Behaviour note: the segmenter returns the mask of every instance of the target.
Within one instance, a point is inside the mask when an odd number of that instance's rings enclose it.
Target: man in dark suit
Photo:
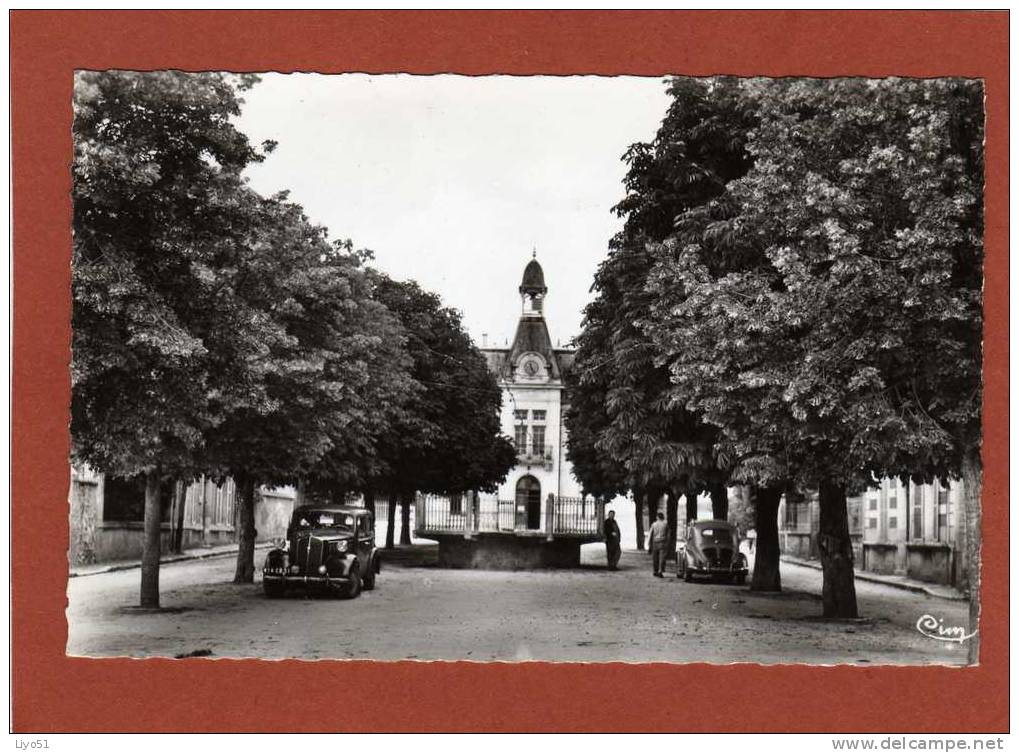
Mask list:
[[[614,511],[610,509],[605,520],[603,530],[606,546],[606,551],[609,570],[618,570],[617,565],[621,554],[620,531],[619,527],[614,518]]]

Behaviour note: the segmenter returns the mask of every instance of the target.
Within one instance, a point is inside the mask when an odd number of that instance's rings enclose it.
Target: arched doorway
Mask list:
[[[537,479],[527,474],[519,479],[516,486],[517,526],[537,531],[541,526],[541,487]]]

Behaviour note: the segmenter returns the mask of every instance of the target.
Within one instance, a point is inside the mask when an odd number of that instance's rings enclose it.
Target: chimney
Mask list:
[[[487,337],[488,337],[487,333],[482,333],[483,343],[483,347],[487,347]]]

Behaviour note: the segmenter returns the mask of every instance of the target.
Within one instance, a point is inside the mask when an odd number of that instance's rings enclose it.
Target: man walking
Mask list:
[[[621,552],[620,529],[614,518],[615,510],[609,510],[604,523],[603,531],[605,539],[608,570],[614,571],[618,569],[617,565],[620,558]]]
[[[668,532],[668,527],[663,513],[659,512],[657,516],[657,520],[652,524],[649,535],[649,547],[652,553],[653,573],[654,577],[664,577],[665,565],[667,556]]]

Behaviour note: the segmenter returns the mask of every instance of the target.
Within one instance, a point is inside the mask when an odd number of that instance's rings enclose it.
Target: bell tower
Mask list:
[[[542,268],[536,259],[536,252],[533,252],[531,261],[526,265],[519,290],[522,300],[522,317],[543,318],[543,301],[547,291]]]

